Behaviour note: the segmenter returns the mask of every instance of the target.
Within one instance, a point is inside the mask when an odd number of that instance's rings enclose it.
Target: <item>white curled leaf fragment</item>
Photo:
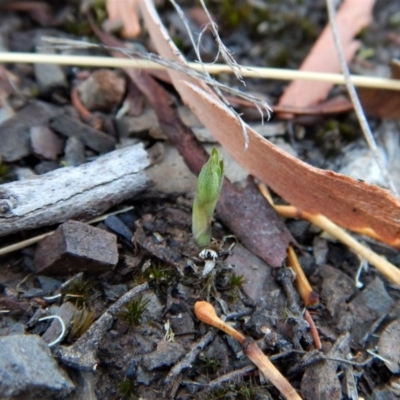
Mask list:
[[[211,273],[214,268],[216,264],[216,260],[218,259],[218,253],[211,249],[205,249],[200,252],[199,257],[205,260],[205,265],[202,273],[202,277],[204,277]]]

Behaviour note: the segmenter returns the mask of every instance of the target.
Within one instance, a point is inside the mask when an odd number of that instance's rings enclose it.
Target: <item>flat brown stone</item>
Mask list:
[[[43,239],[39,244],[36,251],[34,261],[34,266],[38,272],[45,272],[50,274],[63,275],[74,273],[81,271],[92,273],[102,272],[114,267],[117,263],[118,259],[118,254],[116,236],[108,232],[77,221],[68,221],[60,226],[53,234]]]

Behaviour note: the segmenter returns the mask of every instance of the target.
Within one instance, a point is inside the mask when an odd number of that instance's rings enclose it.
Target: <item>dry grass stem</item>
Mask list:
[[[116,58],[96,56],[87,56],[29,53],[20,53],[2,52],[0,55],[0,63],[19,63],[42,64],[74,65],[84,67],[125,68],[152,70],[166,70],[167,67],[148,60]],[[241,72],[244,78],[261,78],[290,81],[293,80],[301,80],[325,82],[341,85],[345,85],[345,80],[343,74],[323,73],[285,69],[256,67],[257,66],[242,66]],[[400,81],[395,79],[351,75],[351,81],[357,87],[362,87],[400,91]],[[202,64],[209,74],[233,73],[231,69],[228,65],[220,64]],[[192,62],[187,64],[192,70],[201,72],[203,67],[197,63]],[[85,49],[89,46],[86,44]]]
[[[364,113],[354,86],[352,82],[349,70],[343,50],[340,40],[336,21],[335,8],[332,0],[326,0],[329,20],[336,49],[345,81],[347,90],[366,140],[371,151],[375,159],[388,186],[394,195],[398,198],[398,192],[394,183],[379,152],[374,138]]]
[[[327,218],[322,215],[313,215],[309,213],[299,211],[296,207],[292,206],[276,205],[274,207],[281,216],[288,218],[300,218],[305,219],[327,232],[341,242],[346,245],[357,254],[366,259],[369,263],[375,267],[387,278],[399,286],[400,286],[400,270],[394,265],[364,245],[360,243],[342,228],[335,224]]]
[[[316,305],[319,301],[319,297],[317,293],[313,290],[305,275],[303,270],[299,262],[296,254],[292,246],[288,246],[288,255],[287,262],[290,267],[295,271],[296,275],[296,286],[305,306],[307,307],[309,306]]]
[[[207,324],[219,329],[228,334],[237,340],[242,344],[245,355],[258,367],[263,374],[282,394],[287,400],[301,400],[301,398],[287,380],[264,354],[253,339],[247,338],[242,334],[227,324],[218,317],[214,308],[211,304],[205,301],[199,301],[195,303],[194,309],[196,317],[201,321]]]
[[[215,39],[218,45],[218,53],[216,59],[220,53],[225,61],[237,78],[244,84],[244,80],[240,72],[240,67],[234,59],[229,51],[223,43],[219,36],[217,25],[213,22],[206,6],[202,0],[201,1],[202,6],[209,20],[209,22],[200,34],[197,43],[194,39],[193,34],[189,26],[189,22],[184,13],[175,0],[170,0],[181,19],[186,29],[198,61],[202,67],[201,71],[209,80],[213,80],[209,73],[207,71],[202,60],[200,50],[201,38],[208,25],[210,25]],[[240,115],[231,107],[229,102],[223,94],[220,87],[210,83],[209,84],[213,86],[216,93],[223,103],[232,109],[232,111],[240,124],[245,141],[245,149],[248,145],[248,136],[245,124]],[[260,113],[261,118],[263,123],[264,115],[260,104],[254,103]],[[269,106],[263,108],[265,109],[269,118],[271,110]]]

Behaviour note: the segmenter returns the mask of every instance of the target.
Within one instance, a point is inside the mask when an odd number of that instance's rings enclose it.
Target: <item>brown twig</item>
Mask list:
[[[103,124],[102,118],[98,117],[89,111],[82,103],[80,98],[78,88],[74,86],[71,91],[71,104],[74,106],[82,120],[87,123],[94,128],[98,130],[102,130]]]
[[[296,254],[292,246],[289,246],[288,253],[287,264],[295,271],[296,275],[296,286],[303,301],[306,307],[310,306],[315,305],[319,302],[319,295],[312,288],[299,262]]]
[[[314,341],[314,345],[317,350],[320,350],[321,348],[322,347],[320,338],[313,319],[311,315],[308,310],[305,310],[304,315],[305,320],[309,323],[310,327],[310,331]]]
[[[301,398],[287,380],[271,362],[265,354],[261,350],[253,339],[246,337],[227,324],[218,317],[213,306],[209,303],[205,301],[200,301],[195,303],[195,312],[196,316],[200,321],[217,328],[223,331],[233,337],[241,343],[245,354],[260,370],[266,378],[270,380],[273,385],[279,390],[286,399],[291,400],[301,400]]]

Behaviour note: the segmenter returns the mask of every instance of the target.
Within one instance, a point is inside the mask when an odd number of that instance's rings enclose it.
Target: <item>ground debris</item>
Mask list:
[[[75,386],[64,371],[60,368],[52,356],[46,343],[39,337],[35,335],[10,335],[12,336],[0,337],[0,399],[21,398],[28,400],[42,399],[50,400],[55,397],[62,398],[72,391]]]
[[[61,114],[53,118],[50,122],[50,127],[54,130],[68,137],[72,137],[73,136],[78,138],[88,147],[99,153],[105,153],[115,149],[115,139],[103,132],[95,129],[67,115]]]

